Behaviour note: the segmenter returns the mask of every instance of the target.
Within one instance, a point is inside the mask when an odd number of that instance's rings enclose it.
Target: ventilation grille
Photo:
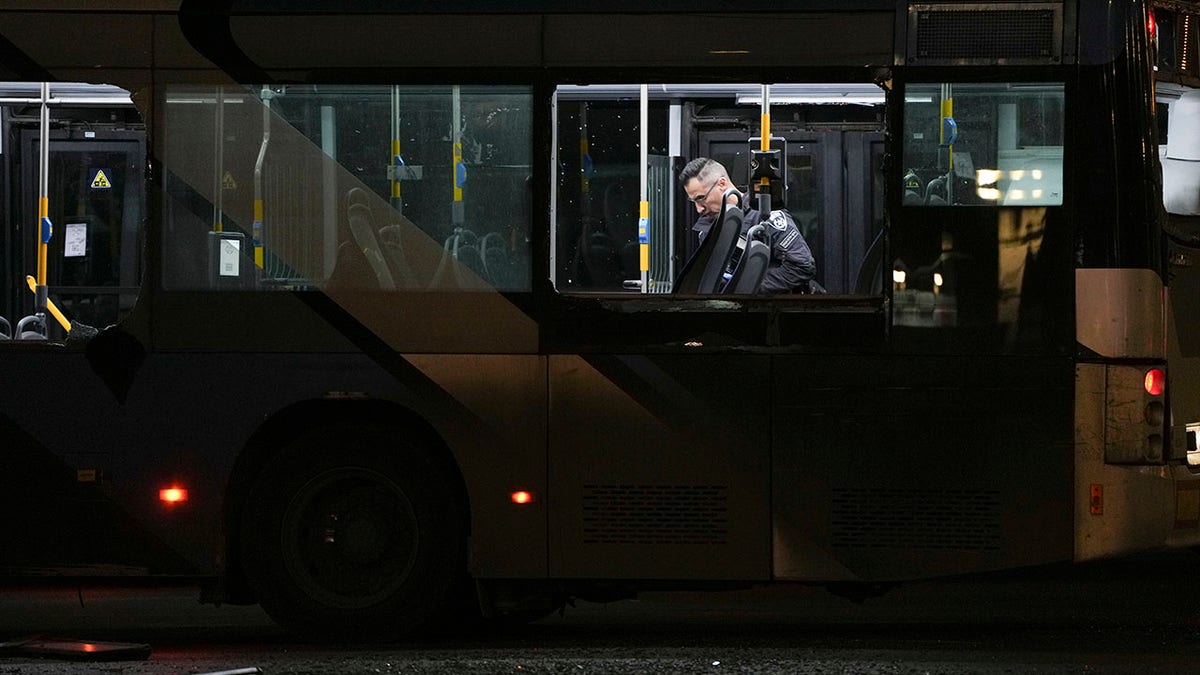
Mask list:
[[[621,485],[583,485],[583,543],[589,544],[725,544],[727,537],[727,486]]]
[[[1056,6],[1045,5],[1037,8],[1008,9],[980,8],[937,9],[926,7],[914,7],[910,25],[910,61],[963,63],[1003,61],[1037,63],[1058,63],[1060,55],[1060,13]]]
[[[832,510],[834,546],[844,548],[896,548],[930,550],[996,550],[1000,549],[999,493],[994,491],[922,491],[891,489],[848,489],[834,489]]]

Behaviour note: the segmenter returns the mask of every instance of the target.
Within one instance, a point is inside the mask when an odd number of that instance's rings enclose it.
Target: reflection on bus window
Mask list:
[[[1019,83],[908,84],[905,95],[903,203],[908,206],[987,205],[1016,206],[1062,205],[1063,195],[1063,85],[1057,84]]]
[[[165,185],[164,285],[171,289],[480,290],[524,291],[530,288],[531,97],[528,87],[428,87],[287,85],[272,87],[169,87],[163,105]]]

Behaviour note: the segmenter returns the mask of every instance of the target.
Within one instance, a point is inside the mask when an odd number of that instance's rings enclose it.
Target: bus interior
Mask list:
[[[559,84],[550,101],[551,138],[546,156],[535,141],[538,102],[529,86],[287,85],[232,87],[183,85],[163,87],[156,159],[162,164],[161,285],[166,291],[282,290],[529,293],[548,279],[558,296],[669,296],[698,242],[692,227],[697,215],[676,179],[685,162],[700,155],[721,161],[742,191],[751,191],[751,153],[760,146],[765,113],[769,114],[769,145],[780,157],[771,209],[787,210],[817,259],[817,280],[829,297],[881,297],[890,283],[894,326],[918,327],[1010,324],[1024,279],[1053,220],[1045,210],[1063,204],[1064,86],[1057,82],[908,82],[899,90],[886,82],[648,84],[644,131],[637,84]],[[50,297],[70,319],[99,328],[117,322],[132,309],[140,283],[145,207],[146,130],[127,92],[103,85],[55,85],[52,98],[50,219],[56,227],[48,245]],[[7,202],[2,315],[9,335],[34,309],[27,276],[36,268],[38,147],[37,102],[30,85],[9,85],[3,116]],[[1192,160],[1173,151],[1187,132],[1175,131],[1163,151],[1165,172]],[[49,321],[23,337],[61,339],[70,327]],[[640,237],[641,157],[646,161],[647,236]],[[885,161],[899,162],[900,183],[885,191]],[[1008,226],[980,206],[1018,207]],[[887,200],[906,214],[902,230],[885,218]],[[885,141],[889,131],[902,137],[890,159]],[[641,248],[646,248],[646,284],[641,281]]]

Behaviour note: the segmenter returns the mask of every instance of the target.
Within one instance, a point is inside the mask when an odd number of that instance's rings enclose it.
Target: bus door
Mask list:
[[[863,267],[868,251],[883,227],[883,190],[882,179],[883,133],[878,131],[808,130],[791,129],[771,133],[786,141],[787,186],[786,207],[811,249],[818,263],[817,279],[831,294],[866,294],[879,292],[879,288],[859,288],[859,278],[865,276],[864,285],[870,285],[880,264],[872,256],[870,270]],[[710,130],[699,133],[700,155],[711,157],[725,165],[735,183],[745,185],[748,181],[749,144],[744,131]]]
[[[141,131],[98,128],[51,132],[49,191],[49,215],[54,227],[47,258],[47,281],[50,297],[68,319],[99,328],[118,322],[131,310],[138,293],[140,240],[144,201],[145,134]],[[21,163],[20,244],[17,269],[32,274],[37,269],[38,161],[41,143],[37,130],[28,128],[21,133]],[[16,311],[23,315],[32,312],[32,294],[22,285],[16,289]],[[51,325],[52,338],[60,327]]]

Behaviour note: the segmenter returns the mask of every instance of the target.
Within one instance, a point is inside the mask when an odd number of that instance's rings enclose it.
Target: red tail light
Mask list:
[[[1145,375],[1144,384],[1145,391],[1152,396],[1157,396],[1162,395],[1165,390],[1166,384],[1166,377],[1165,373],[1162,369],[1154,368],[1147,371]]]
[[[188,501],[188,493],[187,489],[175,486],[167,488],[160,489],[159,494],[160,501],[166,504],[171,505],[182,503]]]

